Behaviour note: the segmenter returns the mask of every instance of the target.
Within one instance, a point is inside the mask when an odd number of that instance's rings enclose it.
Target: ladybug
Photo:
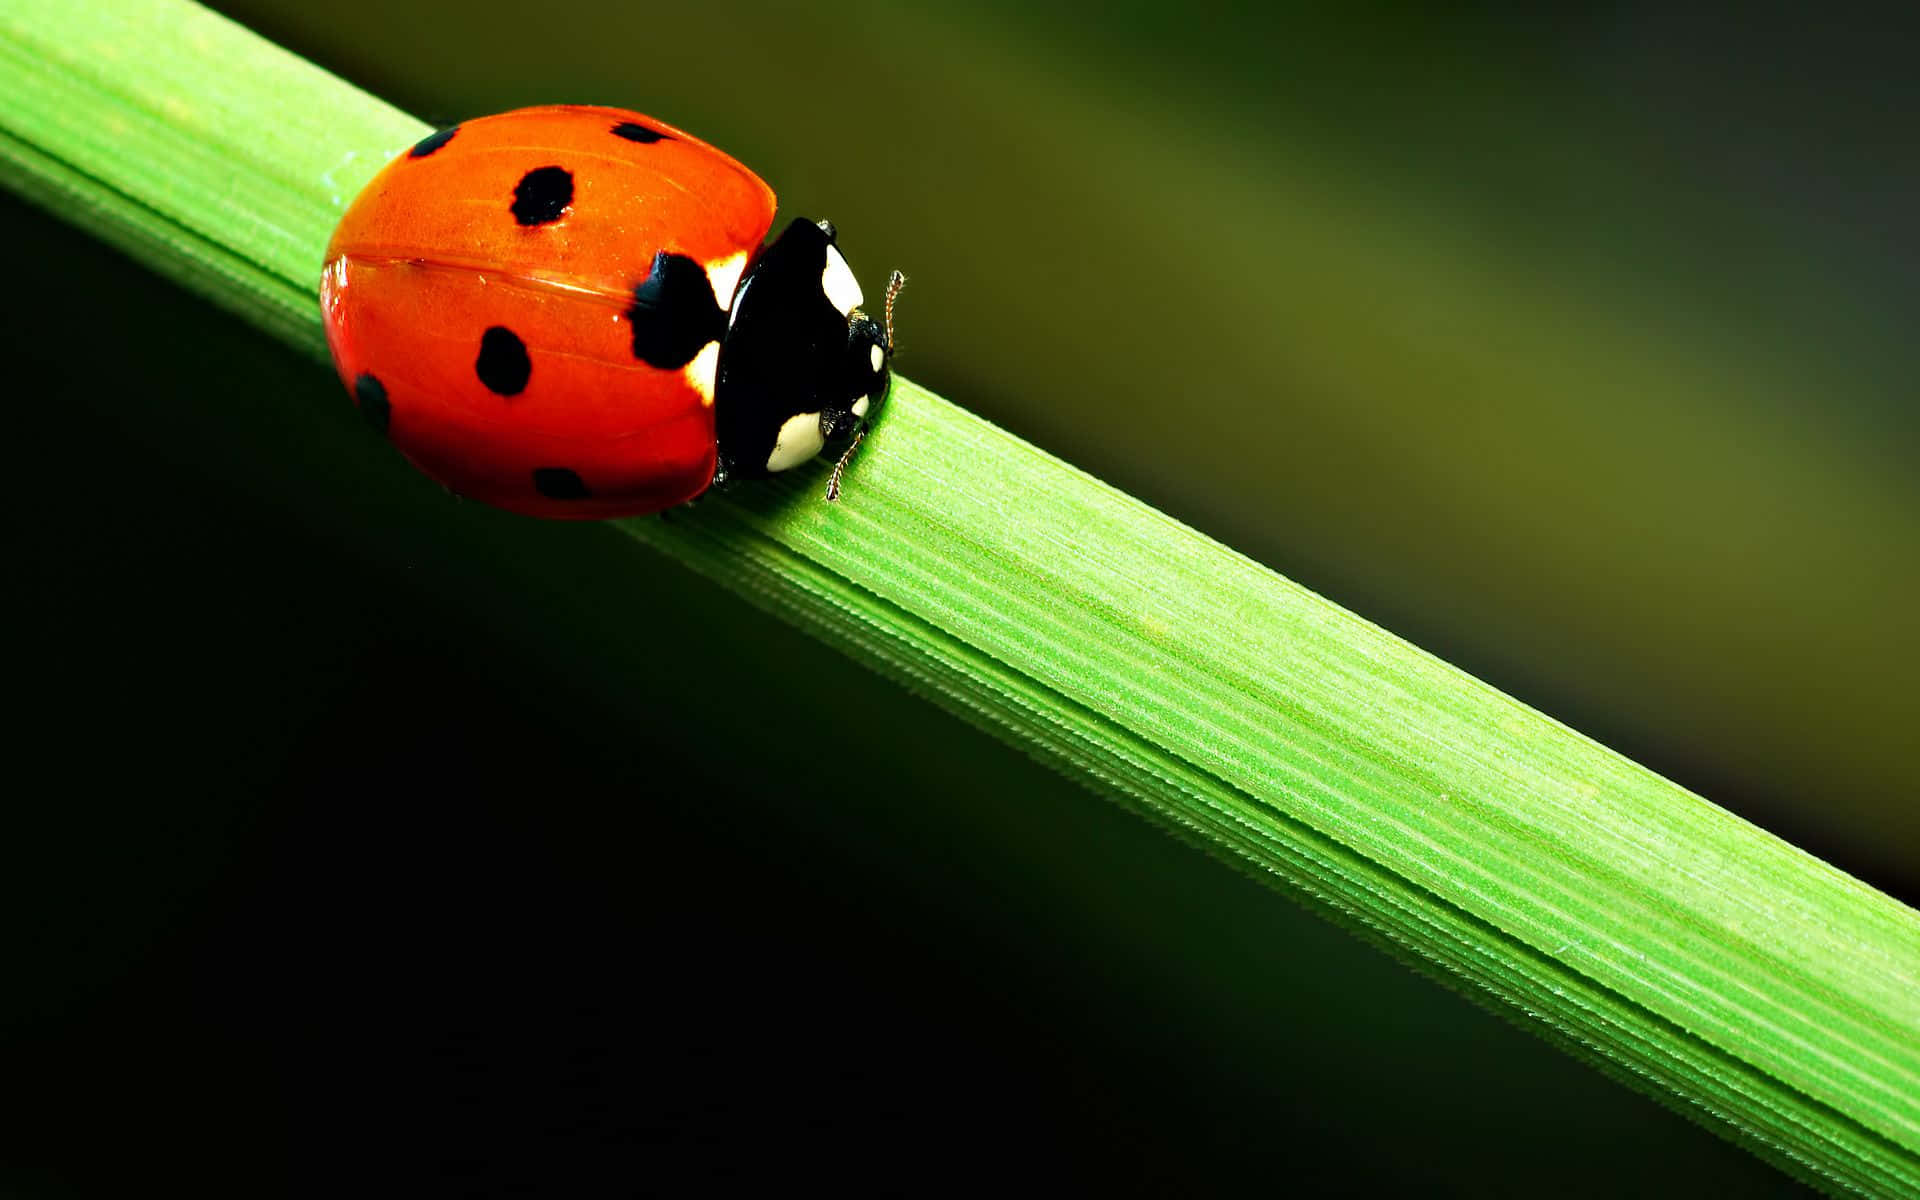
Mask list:
[[[326,334],[338,372],[363,417],[417,467],[456,494],[534,517],[589,519],[651,514],[690,500],[718,483],[786,471],[844,443],[827,495],[837,499],[840,475],[888,389],[893,298],[903,278],[895,271],[887,292],[884,325],[862,312],[863,295],[828,222],[796,219],[764,246],[776,210],[773,190],[740,162],[684,132],[638,113],[606,107],[548,105],[473,120],[430,134],[383,168],[348,208],[329,244],[319,292]]]

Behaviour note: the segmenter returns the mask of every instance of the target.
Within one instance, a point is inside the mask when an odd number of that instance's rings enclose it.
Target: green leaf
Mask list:
[[[1920,917],[1900,904],[911,383],[899,380],[837,506],[820,500],[821,471],[707,500],[671,519],[623,522],[631,537],[727,585],[941,704],[1284,889],[1567,1048],[1820,1186],[1920,1195]],[[314,291],[329,231],[361,183],[428,127],[185,0],[13,0],[0,14],[0,169],[10,185],[240,315],[324,358]]]

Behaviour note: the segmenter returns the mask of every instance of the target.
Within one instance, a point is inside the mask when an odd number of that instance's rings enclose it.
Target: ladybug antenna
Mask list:
[[[825,494],[826,501],[837,502],[840,498],[842,480],[852,457],[867,435],[868,423],[863,421],[856,429],[852,441],[839,459],[830,475]],[[896,298],[906,281],[904,274],[895,269],[891,274],[886,291],[883,315],[883,324],[887,352],[890,357],[894,350],[893,315]]]
[[[885,336],[887,337],[889,355],[894,351],[893,323],[893,315],[896,298],[907,280],[903,273],[896,269],[891,274],[886,291],[883,318]]]
[[[825,494],[826,501],[836,502],[840,499],[842,478],[854,453],[865,438],[867,431],[867,424],[863,421],[856,429],[852,441],[839,459],[830,475]]]

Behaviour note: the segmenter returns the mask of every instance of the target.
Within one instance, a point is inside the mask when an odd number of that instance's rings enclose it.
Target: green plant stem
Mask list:
[[[1898,903],[919,387],[900,379],[838,505],[821,503],[818,473],[703,502],[673,519],[621,523],[631,537],[737,590],[946,707],[1274,883],[1599,1066],[1822,1187],[1920,1195],[1920,917]],[[314,291],[326,240],[343,207],[378,166],[428,131],[424,125],[186,0],[10,0],[0,12],[0,172],[10,185],[216,302],[324,358]]]

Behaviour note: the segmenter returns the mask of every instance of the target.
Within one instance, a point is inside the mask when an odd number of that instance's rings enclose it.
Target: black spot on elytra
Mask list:
[[[613,126],[611,131],[614,135],[633,142],[644,144],[652,144],[664,140],[672,140],[672,136],[635,122],[622,122]]]
[[[591,498],[592,494],[578,474],[571,469],[554,467],[535,468],[532,474],[535,489],[544,497],[556,500],[578,500]]]
[[[446,145],[460,130],[460,126],[454,125],[440,130],[418,141],[409,152],[410,158],[424,158]]]
[[[632,327],[633,354],[656,368],[677,369],[685,366],[706,344],[719,339],[725,333],[725,315],[716,302],[712,285],[704,269],[689,257],[659,251],[654,258],[648,278],[634,289],[634,302],[625,313]]]
[[[524,226],[536,226],[557,221],[572,203],[574,195],[573,175],[559,166],[544,166],[528,172],[515,187],[511,210],[518,223]]]
[[[531,372],[531,363],[524,342],[509,329],[495,325],[484,332],[475,366],[477,376],[488,389],[502,396],[517,395],[526,388]]]
[[[359,411],[370,427],[383,436],[387,434],[390,422],[391,407],[384,385],[372,373],[361,373],[354,380],[353,389]]]

